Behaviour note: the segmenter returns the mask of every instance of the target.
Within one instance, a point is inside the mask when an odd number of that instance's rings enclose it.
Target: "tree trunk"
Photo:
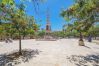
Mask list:
[[[95,39],[96,41],[96,37],[95,35]]]
[[[2,41],[2,36],[1,34],[0,40]]]
[[[19,30],[19,55],[22,55],[22,51],[21,42],[21,35]]]
[[[80,37],[79,42],[79,46],[84,46],[84,43],[82,33],[80,31]]]

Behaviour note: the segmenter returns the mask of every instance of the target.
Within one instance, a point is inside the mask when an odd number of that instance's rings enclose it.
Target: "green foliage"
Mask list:
[[[99,36],[99,25],[94,25],[96,26],[92,26],[90,29],[89,28],[88,35],[91,34],[93,36]]]
[[[14,0],[0,0],[0,4],[3,3],[1,4],[8,5],[6,4],[14,5],[15,1],[14,3]]]
[[[44,37],[44,36],[46,32],[45,30],[41,30],[43,31],[38,31],[38,37]]]
[[[0,13],[4,14],[0,17],[0,27],[1,31],[0,29],[0,35],[4,34],[2,35],[6,36],[10,36],[12,38],[18,38],[19,37],[19,33],[20,31],[20,35],[23,36],[27,36],[34,35],[36,30],[37,32],[39,30],[39,26],[35,23],[35,20],[33,16],[28,16],[25,12],[25,7],[24,3],[20,1],[20,5],[19,3],[17,7],[16,4],[14,0],[0,0]]]
[[[92,25],[93,27],[94,23],[97,23],[95,22],[99,21],[99,19],[96,19],[97,15],[99,12],[98,8],[99,10],[99,3],[98,5],[99,1],[99,0],[76,0],[74,5],[73,5],[69,8],[66,10],[62,11],[61,15],[64,19],[65,17],[65,20],[69,21],[73,20],[74,22],[72,26],[71,27],[69,26],[70,27],[66,30],[70,29],[68,30],[77,30],[79,32],[83,32],[85,35],[85,31],[86,33],[91,27]]]

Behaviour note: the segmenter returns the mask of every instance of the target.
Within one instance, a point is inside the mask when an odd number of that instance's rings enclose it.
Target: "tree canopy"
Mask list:
[[[98,5],[99,1],[99,0],[75,0],[75,4],[71,6],[71,7],[66,10],[63,10],[61,14],[65,19],[69,21],[74,20],[74,25],[77,25],[76,29],[77,28],[78,29],[79,27],[79,30],[83,29],[84,30],[88,30],[95,22],[99,22],[99,18],[98,20],[99,16],[99,3]]]

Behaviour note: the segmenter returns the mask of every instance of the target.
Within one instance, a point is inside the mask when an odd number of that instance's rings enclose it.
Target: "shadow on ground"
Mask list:
[[[91,49],[91,48],[87,46],[83,46],[89,49]]]
[[[21,54],[20,56],[18,51],[10,53],[11,54],[4,54],[0,55],[0,66],[12,66],[22,63],[20,62],[25,62],[23,63],[27,62],[34,57],[36,57],[37,54],[38,56],[40,51],[36,50],[30,50],[24,49],[26,50],[22,50],[22,56]]]
[[[70,61],[70,62],[75,64],[77,66],[99,66],[99,55],[93,55],[81,56],[73,55],[69,57],[66,58]]]

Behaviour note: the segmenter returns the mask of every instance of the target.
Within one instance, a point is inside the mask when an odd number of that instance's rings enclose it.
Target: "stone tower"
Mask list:
[[[47,15],[46,24],[46,32],[47,34],[51,33],[51,28],[50,19],[49,10],[47,10],[47,14],[46,17]]]

